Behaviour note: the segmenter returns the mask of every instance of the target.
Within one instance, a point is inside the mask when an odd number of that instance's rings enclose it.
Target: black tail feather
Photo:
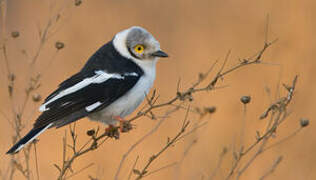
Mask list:
[[[16,143],[16,144],[12,146],[6,154],[14,154],[16,153],[26,145],[36,138],[37,137],[48,128],[52,125],[52,123],[43,127],[30,130],[27,135],[26,135]]]

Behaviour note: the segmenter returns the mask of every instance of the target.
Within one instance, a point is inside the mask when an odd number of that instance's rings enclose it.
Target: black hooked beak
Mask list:
[[[157,51],[153,53],[152,52],[152,56],[157,57],[161,57],[162,58],[169,57],[167,56],[169,55],[164,52],[160,50]]]

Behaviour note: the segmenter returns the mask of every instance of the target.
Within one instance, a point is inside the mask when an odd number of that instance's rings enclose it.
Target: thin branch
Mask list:
[[[294,137],[304,128],[301,127],[289,135],[275,143],[268,146],[264,149],[261,151],[266,151],[285,142]]]
[[[36,140],[32,143],[34,144],[34,148],[35,160],[36,169],[37,179],[38,180],[40,179],[39,174],[38,159],[36,146],[36,142],[37,144]]]
[[[91,163],[86,166],[78,170],[77,172],[73,173],[70,175],[64,178],[65,179],[69,179],[75,176],[76,175],[77,175],[83,171],[93,166],[94,164],[95,163]]]
[[[242,174],[243,174],[259,155],[263,153],[267,142],[273,136],[277,129],[280,125],[288,116],[289,115],[287,112],[287,107],[292,100],[297,81],[297,76],[295,76],[292,82],[291,86],[286,86],[285,88],[288,92],[285,96],[281,98],[277,101],[268,107],[266,111],[260,116],[260,120],[265,118],[270,114],[271,114],[271,118],[267,125],[265,133],[261,135],[257,133],[257,140],[253,143],[247,148],[246,149],[242,149],[238,152],[233,152],[235,159],[233,165],[226,178],[226,180],[230,179],[233,176],[241,161],[246,155],[256,147],[258,147],[258,148],[255,152],[250,158],[240,169],[237,174],[236,179],[239,179]]]
[[[193,139],[185,149],[183,153],[181,158],[180,159],[177,163],[175,168],[176,172],[175,173],[176,177],[173,179],[180,179],[180,170],[183,163],[185,159],[188,155],[190,151],[194,146],[196,144],[197,144],[198,139],[196,138],[197,139]]]
[[[242,122],[240,134],[240,147],[241,151],[240,149],[241,152],[244,147],[244,136],[246,127],[246,123],[247,109],[247,104],[243,104],[243,111]]]
[[[147,177],[153,174],[161,171],[174,166],[178,164],[178,162],[174,162],[172,163],[171,163],[162,167],[152,171],[148,173],[144,176],[142,177]]]
[[[227,153],[227,151],[228,151],[226,147],[224,147],[219,157],[219,159],[215,168],[209,177],[209,180],[212,180],[216,175],[222,164],[224,158]]]
[[[264,175],[259,178],[259,180],[263,180],[265,179],[274,172],[283,159],[282,155],[281,157],[280,155],[275,161],[271,167]]]
[[[178,140],[178,139],[186,130],[190,122],[188,119],[188,112],[190,111],[187,111],[187,112],[183,121],[183,122],[182,126],[180,130],[176,135],[176,136],[167,142],[167,143],[159,152],[155,154],[150,157],[147,163],[141,171],[139,171],[139,173],[136,179],[137,180],[142,179],[148,172],[147,170],[154,161],[170,147],[175,144]]]
[[[243,67],[253,64],[260,64],[261,60],[262,57],[264,53],[270,46],[276,42],[277,41],[272,41],[272,42],[264,44],[264,47],[262,48],[254,59],[244,59],[243,61],[229,69],[225,71],[223,71],[225,65],[230,53],[227,54],[225,61],[221,67],[220,71],[217,74],[208,84],[207,86],[200,88],[195,88],[198,86],[206,79],[206,74],[207,76],[214,67],[217,62],[218,61],[215,61],[209,70],[201,76],[199,76],[204,78],[199,78],[198,81],[185,91],[183,92],[177,92],[176,96],[172,98],[168,101],[167,102],[151,106],[141,112],[140,112],[135,116],[128,121],[131,122],[137,119],[142,116],[144,116],[148,113],[155,109],[163,107],[168,106],[179,100],[181,100],[182,101],[191,97],[193,93],[197,93],[197,92],[214,90],[215,86],[216,85],[219,78],[222,78],[227,75]]]
[[[7,77],[12,74],[9,63],[8,56],[7,55],[6,44],[4,44],[3,43],[2,48],[4,59],[5,64],[7,72]]]
[[[139,158],[139,156],[137,156],[135,161],[128,176],[128,180],[130,180],[134,169],[135,169],[137,162]]]
[[[170,114],[178,110],[180,108],[176,107],[171,110],[167,111],[164,116],[166,117],[164,118],[163,118],[155,125],[153,129],[152,129],[137,141],[131,146],[130,147],[126,153],[124,154],[123,155],[118,168],[115,175],[114,179],[117,180],[118,180],[119,175],[125,161],[128,155],[142,142],[151,135],[156,132],[161,125],[166,119]]]

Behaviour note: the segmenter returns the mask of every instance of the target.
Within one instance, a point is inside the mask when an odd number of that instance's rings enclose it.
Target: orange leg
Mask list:
[[[120,132],[127,132],[132,129],[132,127],[130,123],[126,120],[119,116],[113,116],[113,119],[117,120],[118,122],[119,120],[120,126],[119,124]]]
[[[104,130],[107,132],[109,132],[114,129],[114,126],[112,125],[108,125],[108,127]]]

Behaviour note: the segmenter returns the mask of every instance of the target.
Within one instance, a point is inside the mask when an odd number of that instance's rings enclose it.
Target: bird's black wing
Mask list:
[[[35,122],[34,128],[40,128],[54,122],[54,126],[60,127],[74,121],[86,116],[90,113],[98,111],[104,108],[122,96],[132,88],[138,81],[142,75],[142,73],[134,72],[130,72],[121,74],[113,73],[109,73],[99,70],[87,72],[80,72],[60,84],[59,88],[47,97],[40,109],[42,113]]]
[[[44,103],[40,108],[41,114],[36,121],[32,130],[15,144],[7,153],[12,154],[17,152],[47,129],[53,127],[60,127],[75,121],[92,113],[100,110],[109,105],[122,96],[135,86],[135,85],[144,74],[144,70],[132,60],[121,55],[115,48],[112,41],[110,41],[104,45],[91,56],[81,71],[60,84],[58,88],[46,98]]]

